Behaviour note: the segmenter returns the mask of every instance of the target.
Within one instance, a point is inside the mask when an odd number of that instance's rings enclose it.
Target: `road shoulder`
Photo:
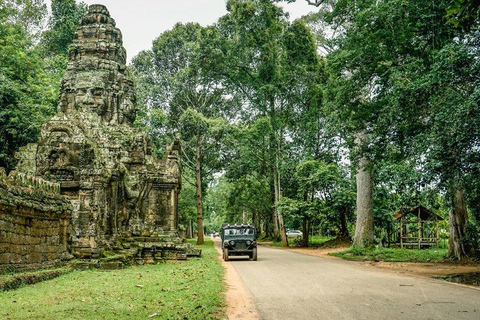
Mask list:
[[[221,256],[221,252],[220,241],[215,240],[215,247],[219,254],[219,258],[222,262],[222,264],[226,271],[225,280],[227,285],[226,300],[226,308],[225,313],[228,320],[258,320],[260,317],[253,298],[249,291],[245,287],[238,273],[231,262],[225,262]]]

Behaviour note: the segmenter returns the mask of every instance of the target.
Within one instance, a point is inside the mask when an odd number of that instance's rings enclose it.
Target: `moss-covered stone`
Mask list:
[[[32,272],[15,273],[10,275],[4,275],[0,276],[0,291],[4,291],[13,290],[18,288],[24,285],[29,285],[37,283],[43,281],[53,279],[60,276],[68,273],[72,271],[72,269],[68,267],[63,267],[61,268],[51,269],[47,270],[43,270]]]

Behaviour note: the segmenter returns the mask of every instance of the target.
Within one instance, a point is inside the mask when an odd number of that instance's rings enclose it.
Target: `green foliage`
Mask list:
[[[308,68],[314,68],[318,66],[320,60],[316,52],[316,46],[313,35],[303,20],[295,20],[289,28],[285,32],[284,41],[288,62],[297,64],[298,65],[302,65]]]
[[[165,141],[160,136],[165,136],[167,131],[180,132],[185,154],[191,160],[184,163],[194,169],[194,159],[198,141],[202,149],[203,165],[207,172],[212,168],[209,160],[214,161],[208,152],[214,145],[207,146],[208,143],[218,139],[217,135],[222,133],[223,128],[221,118],[228,113],[220,90],[216,88],[216,83],[201,73],[203,67],[198,63],[201,58],[200,48],[204,43],[204,38],[207,31],[199,25],[194,23],[183,24],[177,23],[173,29],[161,34],[153,43],[152,50],[142,52],[133,59],[132,65],[138,82],[139,98],[144,126],[160,141]],[[215,148],[218,152],[218,143]]]
[[[448,23],[450,23],[456,27],[464,29],[465,31],[469,31],[472,26],[478,23],[480,15],[480,2],[477,0],[452,0],[447,10]]]
[[[39,50],[34,46],[34,34],[29,34],[25,25],[21,23],[24,16],[29,16],[30,13],[24,10],[33,10],[30,6],[14,6],[9,2],[1,2],[0,7],[0,45],[2,52],[0,56],[0,167],[6,167],[8,171],[14,167],[15,161],[13,156],[19,147],[36,140],[40,126],[47,118],[53,114],[56,98],[56,89],[50,81],[49,74],[45,71],[42,57]]]
[[[182,171],[182,178],[183,182],[182,186],[181,195],[179,198],[179,203],[178,205],[180,229],[186,230],[189,227],[191,220],[192,222],[196,221],[196,208],[195,195],[194,174],[188,167],[184,167]]]
[[[351,154],[352,164],[361,155],[370,161],[372,171],[381,176],[375,189],[375,223],[379,232],[391,223],[390,214],[396,210],[431,200],[433,194],[441,198],[445,193],[440,190],[449,190],[447,196],[453,194],[455,188],[464,188],[468,184],[473,187],[474,175],[478,176],[477,111],[477,79],[471,76],[478,73],[478,34],[473,27],[469,33],[461,34],[450,25],[444,23],[447,9],[455,8],[460,10],[477,8],[469,1],[437,1],[433,3],[400,0],[378,1],[354,1],[346,0],[333,3],[330,10],[324,10],[310,19],[316,18],[327,24],[334,32],[334,36],[328,44],[331,51],[327,57],[328,70],[330,75],[326,97],[326,115],[348,147],[353,148],[355,133],[364,132],[368,138],[363,146]],[[472,208],[476,205],[471,200],[469,204]]]
[[[310,244],[313,246],[319,247],[323,245],[327,242],[335,238],[324,236],[317,236],[315,235],[310,237]]]
[[[465,232],[466,236],[459,241],[461,241],[467,245],[472,248],[472,252],[469,253],[470,255],[478,260],[480,259],[480,226],[477,224],[470,222],[466,225],[465,230]]]
[[[217,81],[211,78],[204,72],[202,63],[205,59],[200,48],[207,46],[210,33],[209,28],[204,28],[196,23],[189,23],[185,24],[177,23],[172,30],[166,31],[153,41],[152,50],[142,52],[133,59],[133,69],[137,78],[142,115],[141,123],[156,137],[157,141],[165,141],[166,131],[179,133],[182,146],[183,165],[195,173],[194,181],[188,181],[196,186],[195,196],[197,209],[197,220],[199,236],[199,243],[202,243],[203,235],[202,225],[203,197],[212,173],[221,169],[220,163],[222,159],[223,138],[228,132],[228,126],[226,120],[230,113],[229,102],[224,97]],[[151,120],[161,119],[165,124],[161,130]],[[161,114],[161,118],[155,116]]]
[[[87,11],[87,5],[83,2],[78,3],[74,0],[51,0],[51,15],[49,21],[49,30],[45,31],[43,35],[43,41],[47,51],[52,54],[67,56],[68,49],[74,38],[75,32],[81,19]]]
[[[295,199],[283,198],[279,205],[284,213],[287,219],[292,225],[299,224],[298,221],[304,219],[320,227],[322,232],[333,231],[344,237],[349,237],[348,224],[352,221],[354,206],[354,191],[348,179],[337,164],[314,160],[308,160],[301,163],[296,167],[295,176],[297,183],[297,194]]]
[[[237,117],[240,123],[234,136],[230,160],[225,172],[233,184],[251,189],[242,189],[240,195],[249,195],[255,199],[242,196],[249,216],[258,219],[256,223],[263,225],[266,233],[270,235],[274,228],[275,217],[281,214],[281,206],[277,206],[284,193],[297,193],[289,188],[291,177],[284,178],[294,166],[288,163],[309,156],[301,155],[302,151],[318,151],[318,132],[314,132],[319,122],[312,118],[306,126],[303,121],[307,110],[313,115],[318,115],[323,95],[318,83],[323,75],[323,63],[316,53],[315,42],[310,31],[302,21],[289,23],[283,10],[269,1],[259,0],[250,1],[228,1],[227,6],[228,14],[219,20],[218,27],[217,48],[214,63],[208,66],[208,72],[217,76],[228,93],[233,95],[243,106]],[[254,203],[258,203],[258,210],[251,208]],[[259,183],[252,183],[255,178]]]
[[[335,239],[331,237],[313,235],[309,237],[309,246],[312,247],[320,247],[330,240]],[[282,244],[281,242],[272,242],[270,245],[279,247],[283,245]],[[295,242],[296,239],[289,239],[289,241]]]
[[[0,0],[0,15],[7,13],[9,23],[19,26],[24,32],[30,36],[33,42],[38,42],[44,27],[47,14],[47,7],[43,0]]]
[[[232,190],[232,186],[224,177],[220,177],[210,183],[207,194],[205,196],[205,229],[207,233],[220,232],[220,228],[224,222],[238,223],[242,222],[243,214],[242,208],[234,211],[233,210],[229,203]],[[238,201],[242,203],[243,199]]]
[[[400,262],[442,262],[445,260],[447,249],[443,249],[435,248],[426,250],[410,249],[377,248],[369,249],[351,248],[342,252],[330,253],[331,255],[343,258],[343,259],[361,261],[377,261]]]
[[[75,271],[55,279],[1,294],[0,299],[1,306],[0,318],[71,319],[107,319],[130,318],[136,319],[145,318],[154,314],[161,319],[213,319],[221,316],[225,286],[223,280],[224,271],[212,242],[208,241],[202,247],[202,257],[179,263],[171,263],[135,267],[107,272],[98,270]]]

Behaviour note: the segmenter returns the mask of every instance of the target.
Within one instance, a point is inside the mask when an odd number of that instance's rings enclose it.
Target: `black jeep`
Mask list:
[[[257,260],[257,240],[256,242],[257,234],[256,230],[253,225],[245,224],[227,224],[222,226],[221,231],[221,236],[223,253],[223,257],[225,261],[229,261],[229,256],[249,256],[249,258],[255,261]]]

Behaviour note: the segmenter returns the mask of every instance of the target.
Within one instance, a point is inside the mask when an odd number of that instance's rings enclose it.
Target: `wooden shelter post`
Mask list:
[[[421,235],[422,237],[421,230],[421,225],[420,208],[418,208],[417,220],[418,234],[418,249],[421,249]]]
[[[402,250],[403,248],[403,217],[400,217],[400,246]]]

